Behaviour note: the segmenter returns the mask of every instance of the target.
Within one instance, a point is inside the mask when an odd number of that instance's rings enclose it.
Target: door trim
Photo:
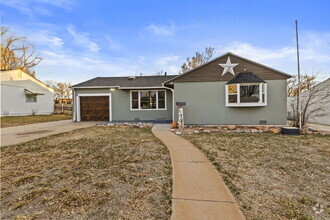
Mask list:
[[[80,102],[80,97],[83,96],[109,96],[109,121],[112,121],[112,100],[111,95],[113,94],[109,93],[89,93],[87,94],[77,94],[76,104],[77,114],[77,122],[80,122],[81,120]]]

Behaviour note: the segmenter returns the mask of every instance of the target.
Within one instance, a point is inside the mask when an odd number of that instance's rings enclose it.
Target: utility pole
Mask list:
[[[297,57],[298,73],[298,90],[297,103],[299,122],[299,129],[302,129],[301,114],[301,98],[300,77],[300,64],[299,53],[299,49],[298,32],[298,20],[295,21],[296,29],[296,41],[297,53]]]

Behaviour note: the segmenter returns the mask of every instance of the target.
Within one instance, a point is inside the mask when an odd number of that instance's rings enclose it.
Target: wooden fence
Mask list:
[[[56,104],[55,103],[54,108],[55,113],[68,112],[72,112],[72,104]]]

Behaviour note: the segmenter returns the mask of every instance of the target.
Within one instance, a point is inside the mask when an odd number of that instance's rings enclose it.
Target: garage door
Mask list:
[[[109,96],[81,96],[80,99],[80,103],[81,121],[109,121]]]

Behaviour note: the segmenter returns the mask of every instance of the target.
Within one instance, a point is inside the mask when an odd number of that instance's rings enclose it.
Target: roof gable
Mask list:
[[[223,68],[218,64],[223,64],[227,62],[228,57],[230,57],[232,63],[239,63],[235,68],[234,66],[235,75],[241,72],[247,71],[255,73],[257,76],[263,80],[282,79],[287,79],[291,77],[290,75],[280,71],[256,62],[229,52],[212,60],[196,68],[182,74],[166,82],[166,84],[173,82],[191,82],[224,81],[228,81],[234,78],[233,74],[227,73],[222,76]]]
[[[28,80],[48,90],[53,93],[54,91],[54,89],[49,86],[36,78],[19,69],[14,69],[16,70],[2,70],[0,71],[1,75],[1,83],[8,82],[27,82]]]

